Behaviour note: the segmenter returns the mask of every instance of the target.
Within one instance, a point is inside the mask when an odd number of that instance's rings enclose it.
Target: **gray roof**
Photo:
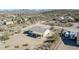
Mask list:
[[[36,26],[31,28],[30,27],[30,31],[32,31],[34,33],[42,34],[48,29],[50,28],[39,27],[41,26]]]

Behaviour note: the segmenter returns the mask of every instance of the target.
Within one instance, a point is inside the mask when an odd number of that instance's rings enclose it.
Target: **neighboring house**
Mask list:
[[[60,20],[58,21],[64,20],[64,16],[57,16],[53,19],[56,20]]]
[[[13,24],[13,23],[12,19],[14,18],[5,17],[7,18],[2,19],[2,21],[4,24],[2,25],[9,25]]]
[[[33,27],[28,30],[27,31],[28,34],[33,37],[46,37],[50,32],[49,28],[44,27],[40,26],[35,26]]]
[[[6,21],[5,24],[8,25],[14,24],[13,21]]]
[[[70,16],[66,16],[63,18],[69,21],[74,21],[74,18]]]
[[[57,16],[53,19],[56,20],[62,21],[65,20],[74,21],[74,18],[70,16]]]
[[[74,20],[74,18],[70,16],[68,16],[68,19]]]

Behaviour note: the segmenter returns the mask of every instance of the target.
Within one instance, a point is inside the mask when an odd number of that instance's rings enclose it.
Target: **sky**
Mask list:
[[[0,9],[79,9],[79,0],[0,0]]]

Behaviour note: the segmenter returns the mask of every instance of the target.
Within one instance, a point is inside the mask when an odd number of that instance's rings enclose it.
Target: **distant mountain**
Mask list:
[[[73,9],[0,9],[0,13],[16,13],[14,14],[18,13],[29,14],[35,14],[42,13],[40,14],[51,16],[56,15],[60,15],[73,14],[79,14],[79,10]]]
[[[1,8],[0,13],[37,13],[49,11],[51,9],[2,9]]]
[[[50,14],[55,15],[55,14],[59,15],[63,15],[64,13],[64,15],[69,14],[79,14],[79,10],[75,9],[51,9],[53,10],[49,10],[42,13],[43,14]]]

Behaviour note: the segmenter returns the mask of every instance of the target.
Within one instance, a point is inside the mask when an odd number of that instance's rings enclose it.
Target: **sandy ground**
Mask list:
[[[5,44],[0,41],[0,49],[3,50],[9,50],[7,49],[14,50],[22,50],[30,48],[32,49],[32,48],[37,46],[43,43],[45,40],[44,39],[46,38],[33,38],[28,36],[24,34],[23,35],[24,30],[26,30],[30,28],[31,27],[33,26],[29,26],[27,27],[22,29],[22,32],[18,34],[14,34],[13,36],[10,36],[10,39],[6,41],[6,43]],[[28,44],[28,46],[21,46],[24,44]],[[15,46],[19,46],[19,48],[15,48]],[[36,24],[32,25],[35,26],[40,24],[38,24],[34,25]],[[10,46],[6,48],[5,47],[5,46]]]
[[[32,49],[32,48],[37,46],[41,44],[45,41],[45,38],[40,38],[42,39],[37,38],[33,38],[26,35],[22,33],[23,31],[30,28],[32,26],[29,26],[27,27],[23,29],[22,28],[22,32],[18,34],[16,34],[12,36],[10,36],[10,39],[6,41],[5,45],[4,43],[0,41],[0,50],[22,50],[30,48]],[[79,49],[79,47],[77,47],[66,45],[62,42],[59,47],[58,50],[65,50],[66,48],[66,50],[70,49],[74,49],[75,50]],[[24,44],[28,44],[28,46],[21,46]],[[15,46],[19,46],[19,48],[15,48]],[[6,48],[5,47],[5,46],[10,46]],[[40,24],[35,24],[38,25]],[[33,26],[35,26],[34,24]]]
[[[34,47],[38,45],[43,43],[44,40],[42,39],[29,37],[24,34],[20,33],[21,34],[16,34],[13,36],[11,36],[9,40],[8,39],[4,45],[1,41],[0,44],[0,49],[5,50],[5,49],[9,49],[13,50],[14,49],[19,49],[17,50],[21,49],[21,50]],[[28,46],[23,47],[22,45],[24,44],[28,44]],[[19,48],[15,48],[15,46],[17,46],[18,44]],[[9,47],[7,48],[4,47],[6,46],[9,45]]]

